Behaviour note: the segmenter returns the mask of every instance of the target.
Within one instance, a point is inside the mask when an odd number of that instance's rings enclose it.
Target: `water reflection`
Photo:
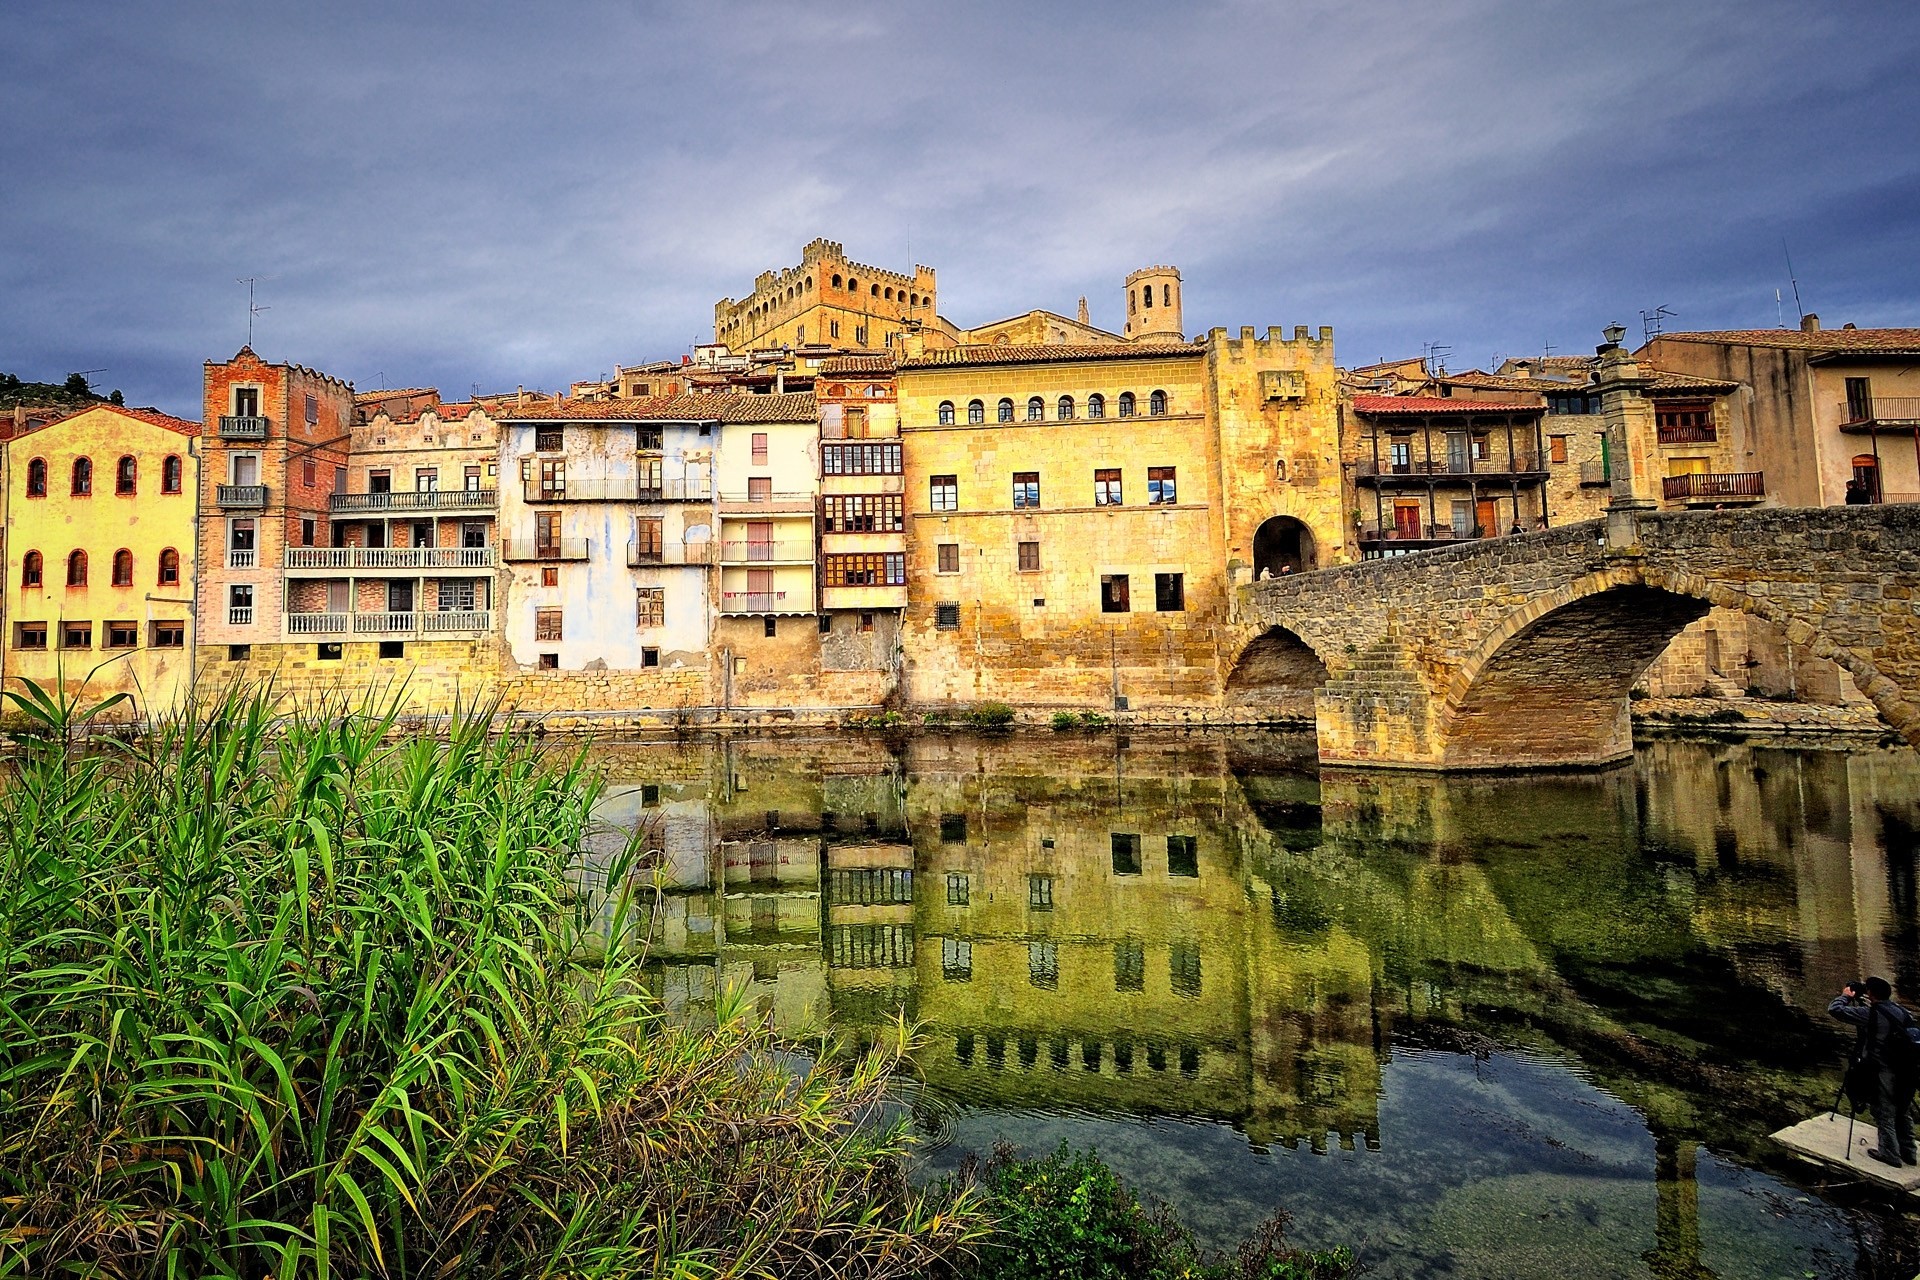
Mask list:
[[[669,1005],[696,1016],[722,985],[739,985],[790,1031],[833,1023],[857,1044],[900,1013],[923,1024],[927,1123],[958,1139],[934,1164],[1005,1134],[1022,1142],[1091,1141],[1222,1239],[1241,1232],[1283,1199],[1308,1238],[1373,1240],[1383,1274],[1747,1274],[1864,1273],[1899,1263],[1896,1222],[1810,1197],[1765,1134],[1825,1102],[1841,1041],[1821,1012],[1841,981],[1875,971],[1920,994],[1920,762],[1910,750],[1844,753],[1663,741],[1644,746],[1631,769],[1567,778],[1445,780],[1409,775],[1316,774],[1309,743],[1292,739],[927,738],[612,749],[609,818],[646,827],[662,893],[653,920],[654,978]]]

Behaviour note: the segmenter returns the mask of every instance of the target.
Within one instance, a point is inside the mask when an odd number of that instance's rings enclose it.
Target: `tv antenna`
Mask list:
[[[237,278],[237,282],[246,284],[249,290],[247,347],[251,347],[254,334],[254,320],[258,315],[271,307],[257,305],[255,299],[257,277]]]
[[[1789,273],[1791,287],[1796,303],[1797,318],[1803,322],[1806,314],[1799,294],[1795,275],[1786,241],[1783,236],[1782,243],[1783,253]]]
[[[1663,304],[1650,311],[1643,308],[1640,312],[1643,328],[1643,340],[1648,342],[1662,334],[1664,322],[1678,315]]]
[[[1430,374],[1444,375],[1446,359],[1454,348],[1449,344],[1428,342],[1422,344]]]
[[[1550,357],[1555,353],[1556,345],[1549,341],[1543,344],[1543,358]]]

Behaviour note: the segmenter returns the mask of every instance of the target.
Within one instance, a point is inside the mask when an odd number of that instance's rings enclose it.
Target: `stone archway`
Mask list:
[[[1226,708],[1237,716],[1264,721],[1299,721],[1311,723],[1315,717],[1315,693],[1330,677],[1324,661],[1298,635],[1284,627],[1274,627],[1254,638],[1241,652],[1229,674],[1222,696]]]
[[[1291,516],[1274,516],[1261,524],[1255,534],[1253,547],[1254,575],[1255,580],[1308,571],[1317,567],[1317,549],[1312,531],[1305,523]]]

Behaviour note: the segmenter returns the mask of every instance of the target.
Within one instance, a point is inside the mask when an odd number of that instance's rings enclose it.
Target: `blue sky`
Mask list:
[[[9,66],[0,86],[0,369],[51,381],[86,368],[136,402],[198,417],[200,366],[246,340],[246,275],[261,279],[255,349],[371,386],[550,387],[676,352],[711,334],[711,306],[822,235],[883,268],[937,267],[942,311],[964,326],[1040,305],[1069,313],[1085,293],[1096,323],[1118,324],[1121,279],[1132,267],[1170,261],[1184,271],[1187,328],[1332,324],[1344,365],[1450,344],[1454,369],[1503,356],[1590,349],[1603,325],[1664,303],[1686,328],[1773,326],[1789,247],[1805,305],[1829,324],[1920,325],[1920,7],[1911,0],[1674,2],[969,4],[757,3],[102,3],[13,0],[4,7]]]

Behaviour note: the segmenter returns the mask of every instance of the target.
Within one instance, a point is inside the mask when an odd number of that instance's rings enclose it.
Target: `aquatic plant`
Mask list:
[[[580,856],[598,786],[579,758],[556,760],[519,735],[491,735],[492,706],[467,708],[436,738],[398,736],[392,708],[327,706],[277,721],[269,696],[231,692],[204,714],[160,722],[149,737],[83,752],[71,740],[92,710],[30,685],[9,697],[24,724],[0,814],[0,1274],[135,1277],[911,1275],[940,1267],[979,1237],[982,1221],[968,1196],[929,1204],[902,1179],[903,1127],[878,1119],[905,1037],[834,1067],[798,1067],[742,998],[723,995],[710,1028],[667,1025],[640,986],[631,851],[589,875]]]

